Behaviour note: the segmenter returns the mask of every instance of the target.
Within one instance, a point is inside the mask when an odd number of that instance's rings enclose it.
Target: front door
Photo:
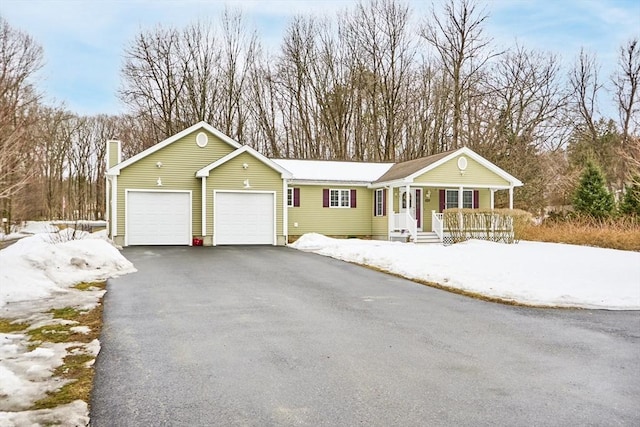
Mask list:
[[[408,201],[407,198],[406,188],[400,188],[400,213],[405,213],[408,208],[410,214],[417,222],[417,229],[422,232],[422,193],[421,189],[413,188],[410,189],[409,194]]]

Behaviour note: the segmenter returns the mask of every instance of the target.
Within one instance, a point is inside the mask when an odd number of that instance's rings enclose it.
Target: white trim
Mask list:
[[[458,204],[457,208],[462,209],[464,208],[464,192],[471,192],[471,208],[468,209],[474,209],[474,194],[475,188],[461,187],[456,188],[444,188],[445,194],[444,209],[452,209],[447,206],[447,193],[458,193]]]
[[[294,207],[294,187],[288,187],[287,185],[285,195],[286,193],[286,206],[289,207]],[[291,204],[289,204],[289,191],[291,191]]]
[[[512,185],[510,188],[509,186],[509,208],[512,209],[513,209],[514,201],[514,189]]]
[[[437,182],[431,183],[412,183],[411,186],[413,187],[422,186],[420,187],[445,188],[458,188],[460,185],[460,183],[447,183]],[[482,184],[468,183],[470,184],[465,184],[466,188],[482,189],[486,189],[505,190],[510,188],[510,186],[498,186],[494,185]]]
[[[111,218],[112,224],[112,234],[111,239],[118,235],[118,214],[117,209],[118,205],[117,200],[118,202],[118,195],[117,176],[112,176],[112,196],[111,200],[112,206],[112,212]]]
[[[219,190],[213,189],[213,209],[212,214],[215,215],[215,207],[217,203],[216,196],[219,193],[238,193],[243,194],[247,193],[260,194],[273,194],[273,213],[274,217],[273,222],[273,241],[272,245],[275,246],[277,245],[277,205],[277,191],[250,190]],[[216,235],[216,219],[214,215],[213,222],[213,246],[217,246]]]
[[[192,246],[192,242],[191,238],[193,235],[193,210],[192,212],[193,203],[192,190],[180,190],[138,189],[125,189],[125,227],[124,246],[128,246],[128,238],[129,234],[128,221],[128,193],[141,192],[166,193],[189,193],[189,233],[188,246]]]
[[[206,214],[207,210],[206,207],[207,203],[206,196],[206,177],[202,177],[201,194],[201,216],[202,214],[201,221],[201,231],[203,237],[207,235],[207,227]]]
[[[495,205],[494,200],[495,202],[495,191],[497,191],[493,188],[490,188],[490,209],[492,209],[493,210]]]
[[[200,122],[192,126],[139,153],[123,162],[119,162],[119,164],[107,170],[107,175],[119,175],[121,170],[126,167],[169,145],[194,132],[201,129],[206,130],[223,141],[235,148],[240,148],[241,144],[221,132],[205,122]]]
[[[391,231],[394,227],[394,217],[395,211],[394,213],[393,198],[393,188],[387,186],[387,209],[388,225],[387,236],[390,241],[390,235]]]
[[[104,216],[107,223],[107,232],[111,231],[110,230],[109,219],[110,219],[111,211],[110,200],[111,202],[111,193],[110,195],[111,185],[110,179],[109,177],[105,177],[105,214]]]
[[[282,233],[284,237],[284,245],[286,246],[288,243],[288,205],[283,199],[283,231]],[[287,195],[285,196],[288,197],[288,183],[286,177],[283,181],[283,195]],[[276,231],[276,245],[277,243],[277,228]],[[293,194],[292,197],[293,200]]]
[[[210,171],[221,165],[246,152],[269,167],[280,173],[282,178],[291,178],[291,173],[252,148],[248,146],[242,146],[241,148],[237,149],[214,162],[202,168],[196,172],[196,177],[200,177],[209,176]]]
[[[462,147],[439,160],[403,178],[393,180],[374,183],[369,184],[370,188],[382,187],[387,185],[396,186],[401,186],[407,183],[414,185],[439,186],[447,185],[443,183],[414,183],[415,178],[443,164],[460,155],[466,155],[507,181],[510,185],[502,186],[497,186],[493,185],[490,187],[505,189],[516,186],[523,186],[522,182],[513,176],[473,151],[467,147]],[[488,188],[489,186],[472,185],[476,188]],[[456,187],[460,184],[450,184],[448,185]]]
[[[208,142],[208,137],[206,133],[201,131],[196,136],[196,145],[201,148],[203,148],[207,146]]]
[[[355,181],[349,181],[327,180],[307,180],[293,179],[289,179],[289,185],[297,185],[320,186],[326,187],[329,186],[337,186],[360,187],[371,188],[371,182]]]
[[[335,188],[329,188],[329,206],[327,207],[334,209],[340,209],[351,208],[351,189]],[[338,191],[338,199],[339,205],[337,206],[332,206],[331,203],[331,192],[333,191]],[[347,206],[342,206],[342,201],[341,192],[343,192],[343,190],[347,192],[349,197],[348,204]]]
[[[521,186],[524,184],[516,178],[497,166],[473,151],[467,147],[462,147],[439,160],[429,165],[422,169],[407,176],[405,179],[413,181],[417,177],[429,171],[434,169],[443,164],[460,155],[466,155],[468,156],[508,182],[513,186]]]
[[[385,203],[383,199],[384,199],[384,188],[379,188],[381,189],[375,189],[374,192],[374,217],[380,217],[384,216],[384,205]],[[378,208],[378,199],[382,202],[380,214],[379,215]],[[381,197],[379,199],[378,195],[378,191],[382,192],[381,193]]]

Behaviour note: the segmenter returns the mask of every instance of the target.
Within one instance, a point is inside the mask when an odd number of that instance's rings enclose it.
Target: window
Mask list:
[[[330,189],[330,207],[350,207],[350,190],[346,189]]]
[[[356,202],[357,190],[355,189],[331,189],[325,188],[322,192],[323,196],[322,199],[323,203],[322,206],[326,208],[356,208],[357,206]],[[294,195],[294,205],[295,203],[295,193]]]
[[[298,188],[288,188],[287,191],[287,206],[290,207],[299,207],[300,205],[300,189]]]
[[[385,189],[376,189],[374,197],[374,216],[386,216],[386,196],[385,198],[386,193]]]
[[[447,209],[458,208],[458,190],[446,190],[446,203],[445,208]],[[463,208],[473,208],[473,190],[463,190]]]

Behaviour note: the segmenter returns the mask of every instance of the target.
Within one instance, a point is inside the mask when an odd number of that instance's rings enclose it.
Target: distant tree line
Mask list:
[[[365,0],[333,17],[297,16],[289,22],[277,52],[267,52],[240,12],[225,10],[217,20],[194,22],[183,27],[161,26],[140,31],[125,47],[119,96],[129,110],[124,115],[81,117],[59,106],[43,105],[36,80],[42,64],[43,50],[29,35],[0,20],[0,211],[14,218],[52,218],[101,217],[104,209],[104,141],[110,137],[122,140],[126,158],[199,121],[205,121],[235,139],[273,157],[377,161],[401,161],[468,146],[525,182],[515,193],[515,206],[537,213],[545,206],[573,205],[581,172],[591,163],[603,173],[605,191],[615,200],[621,200],[640,169],[640,48],[638,35],[620,47],[615,75],[600,77],[597,57],[584,49],[569,69],[563,69],[556,55],[517,44],[501,51],[484,31],[488,15],[474,0],[449,0],[442,10],[418,17],[400,0]],[[599,111],[606,96],[612,96],[619,116],[603,117]]]

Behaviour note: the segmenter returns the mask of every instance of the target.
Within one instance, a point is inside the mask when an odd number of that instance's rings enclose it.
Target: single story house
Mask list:
[[[112,140],[107,142],[106,216],[109,236],[119,245],[191,245],[196,237],[206,245],[231,245],[254,244],[283,245],[305,233],[315,232],[331,236],[362,237],[387,240],[399,236],[409,236],[413,241],[442,240],[442,218],[442,211],[448,208],[493,208],[495,191],[508,191],[512,208],[514,187],[523,185],[519,180],[466,147],[401,163],[380,163],[270,159],[248,146],[240,144],[206,123],[201,122],[125,160],[121,161],[121,142]]]

